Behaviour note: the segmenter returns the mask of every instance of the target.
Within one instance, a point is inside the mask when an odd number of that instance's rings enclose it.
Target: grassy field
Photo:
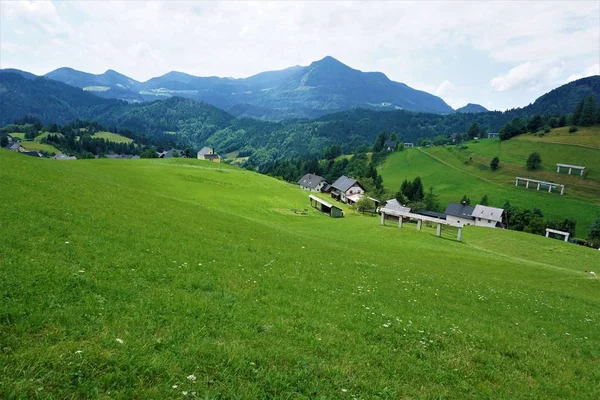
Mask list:
[[[548,134],[541,137],[531,134],[523,135],[519,137],[519,139],[547,143],[553,143],[600,149],[600,126],[594,126],[592,127],[579,127],[577,133],[568,133],[569,127],[565,127],[554,129]]]
[[[26,150],[35,151],[44,151],[50,154],[56,154],[60,153],[60,150],[59,150],[53,146],[48,144],[40,143],[37,141],[23,141],[20,143]]]
[[[97,132],[92,135],[93,138],[98,138],[105,139],[112,142],[121,143],[129,143],[133,142],[133,139],[123,136],[122,135],[110,132]]]
[[[423,179],[425,187],[433,186],[435,193],[439,194],[443,208],[448,202],[459,201],[465,193],[473,202],[477,202],[487,193],[491,205],[501,207],[508,199],[512,205],[530,208],[540,208],[546,216],[552,219],[562,219],[570,216],[577,220],[577,234],[585,237],[590,225],[600,214],[600,150],[575,146],[533,141],[528,137],[519,137],[506,141],[488,139],[466,143],[467,149],[461,149],[455,146],[410,149],[392,154],[380,170],[385,186],[397,191],[403,179],[414,179],[417,175]],[[565,195],[527,189],[523,186],[515,187],[515,176],[525,177],[566,184]],[[587,166],[588,172],[586,179],[564,173],[556,174],[556,162]],[[543,161],[541,170],[533,172],[525,169],[525,162],[529,154],[535,151],[540,153]],[[500,170],[490,171],[489,164],[494,156],[500,157]]]
[[[23,140],[25,139],[25,133],[17,132],[9,133],[9,135],[13,137],[13,138],[17,138]]]
[[[414,225],[380,227],[379,218],[359,215],[348,209],[346,218],[332,219],[311,209],[306,216],[292,212],[309,208],[308,193],[284,182],[230,166],[182,159],[154,160],[85,160],[63,163],[0,151],[0,190],[5,207],[0,216],[0,298],[0,398],[390,398],[550,398],[594,399],[599,397],[600,282],[585,271],[598,266],[598,251],[519,232],[466,227],[462,244],[454,240],[455,232],[445,230],[443,239],[435,237],[433,227],[417,232]]]

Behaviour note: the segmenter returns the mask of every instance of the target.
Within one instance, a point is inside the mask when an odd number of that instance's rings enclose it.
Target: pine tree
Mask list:
[[[466,193],[461,200],[460,202],[461,204],[470,205],[470,200],[467,196]]]
[[[479,204],[486,206],[490,205],[489,204],[488,202],[488,198],[487,194],[485,194],[480,201]]]
[[[596,110],[595,101],[593,95],[590,95],[585,101],[581,115],[579,121],[579,125],[584,126],[590,126],[595,123],[596,115]]]
[[[577,104],[572,116],[573,118],[572,124],[575,125],[579,124],[579,121],[581,117],[585,104],[585,100],[583,97]]]

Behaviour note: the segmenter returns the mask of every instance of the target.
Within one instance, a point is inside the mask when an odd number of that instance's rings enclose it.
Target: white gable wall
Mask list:
[[[450,216],[452,215],[447,215],[445,220],[451,224],[470,225],[475,225],[475,221],[473,219],[469,219],[460,217]]]

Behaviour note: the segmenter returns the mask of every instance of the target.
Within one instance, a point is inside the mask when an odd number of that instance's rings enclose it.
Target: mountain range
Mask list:
[[[60,68],[44,75],[48,78],[81,88],[104,98],[114,98],[132,102],[152,101],[177,96],[207,102],[238,116],[272,120],[299,118],[313,118],[329,113],[355,108],[366,108],[378,110],[391,110],[398,109],[437,113],[450,113],[454,110],[437,96],[414,89],[405,84],[390,80],[385,74],[378,72],[363,72],[352,68],[329,56],[305,66],[295,66],[283,70],[263,72],[253,76],[239,79],[215,77],[199,77],[176,71],[142,82],[137,81],[113,70],[98,75],[86,73],[69,68]]]
[[[177,96],[165,96],[165,100],[155,100],[151,102],[134,102],[97,96],[98,91],[85,90],[59,81],[17,70],[0,70],[0,125],[8,124],[25,115],[37,117],[45,124],[65,124],[76,119],[95,121],[113,129],[127,129],[151,140],[170,141],[176,146],[199,148],[209,144],[222,153],[235,153],[241,156],[252,156],[253,165],[263,165],[283,157],[301,156],[305,157],[322,155],[325,149],[333,145],[339,145],[343,152],[353,152],[358,146],[371,145],[381,131],[396,132],[402,141],[417,142],[419,138],[431,138],[464,132],[475,122],[488,131],[498,131],[502,125],[516,117],[527,118],[537,114],[558,116],[573,112],[577,103],[585,96],[593,95],[600,104],[600,76],[587,77],[564,85],[538,98],[532,105],[503,112],[482,110],[476,105],[467,106],[463,111],[445,114],[407,111],[403,109],[379,111],[383,108],[351,108],[311,119],[288,120],[277,122],[238,117],[261,111],[275,117],[277,110],[245,103],[232,106],[229,112],[203,101]],[[63,78],[69,76],[73,85],[89,82],[99,86],[110,84],[126,91],[140,83],[114,72],[96,76],[92,82],[87,74],[66,73]],[[298,74],[294,69],[256,75],[250,80],[257,85],[267,85],[271,82],[283,80],[293,83]],[[199,79],[182,73],[169,73],[167,77],[168,81],[184,85]],[[342,93],[346,84],[343,76],[329,83],[323,82],[328,87],[336,87]],[[213,88],[225,84],[222,78],[201,78],[205,81],[213,79]],[[310,83],[318,87],[320,81],[318,67]],[[382,79],[375,74],[373,80]]]

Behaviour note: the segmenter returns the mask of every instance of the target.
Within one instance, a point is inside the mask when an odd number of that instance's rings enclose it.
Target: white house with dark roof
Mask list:
[[[451,223],[463,225],[470,225],[488,227],[504,227],[503,220],[504,209],[480,205],[473,206],[457,203],[450,203],[445,211],[447,221]]]
[[[365,188],[356,180],[352,178],[345,176],[340,176],[332,185],[331,196],[345,203],[353,203],[359,200],[365,192]]]
[[[197,154],[197,158],[201,160],[206,160],[214,162],[221,162],[221,157],[216,153],[215,153],[213,148],[212,147],[204,146]]]
[[[458,203],[449,203],[444,213],[446,216],[446,221],[452,224],[465,225],[475,225],[475,221],[472,215],[475,207],[469,205]]]
[[[300,188],[304,190],[312,191],[317,192],[322,192],[323,188],[327,186],[326,180],[322,177],[315,174],[309,173],[300,178],[297,183]]]

